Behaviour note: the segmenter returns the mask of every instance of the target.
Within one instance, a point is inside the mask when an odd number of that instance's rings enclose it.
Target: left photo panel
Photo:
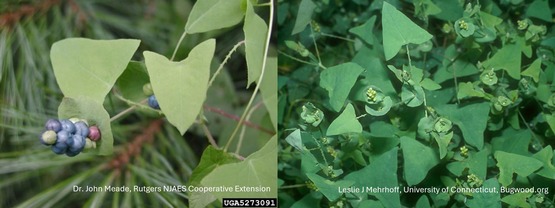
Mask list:
[[[124,1],[36,0],[26,1],[8,0],[0,3],[0,207],[277,207],[277,61],[275,49],[274,13],[276,6],[272,1],[226,0],[160,0]]]

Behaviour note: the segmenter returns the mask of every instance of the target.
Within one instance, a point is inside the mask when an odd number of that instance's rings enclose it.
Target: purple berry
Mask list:
[[[64,130],[70,133],[70,134],[74,134],[76,129],[74,124],[70,121],[66,119],[62,119],[64,120],[60,120],[60,122],[62,126],[62,130]]]
[[[76,128],[76,133],[74,134],[80,135],[84,137],[87,137],[89,134],[89,128],[86,123],[82,121],[79,121],[74,124]]]
[[[93,141],[97,141],[101,139],[101,133],[98,127],[96,126],[91,126],[89,129],[89,133],[88,138]]]
[[[69,146],[69,150],[73,152],[81,152],[83,149],[86,143],[86,142],[85,138],[80,135],[76,135],[78,134],[72,136],[73,141],[73,145]]]
[[[62,126],[60,122],[56,119],[48,119],[45,125],[45,129],[48,130],[52,130],[57,133],[58,132],[62,129]]]
[[[57,142],[64,143],[68,146],[74,145],[73,144],[73,139],[71,139],[71,134],[68,132],[64,130],[58,132],[57,136],[58,138]]]
[[[148,99],[148,103],[150,107],[156,109],[160,109],[159,103],[158,102],[155,96],[156,95],[151,95]]]

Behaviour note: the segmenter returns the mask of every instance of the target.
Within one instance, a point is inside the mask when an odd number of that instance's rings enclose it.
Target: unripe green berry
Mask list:
[[[57,139],[57,135],[55,131],[51,130],[46,130],[48,131],[43,132],[41,136],[41,142],[46,145],[50,145],[55,144]]]
[[[146,83],[148,84],[143,85],[143,92],[146,96],[150,96],[154,94],[153,91],[152,87],[150,83]]]

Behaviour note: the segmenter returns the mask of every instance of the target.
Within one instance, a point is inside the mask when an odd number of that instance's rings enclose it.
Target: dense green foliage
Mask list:
[[[279,165],[280,205],[286,207],[436,207],[554,207],[555,162],[553,147],[555,143],[555,31],[553,16],[554,4],[545,0],[491,0],[469,1],[414,0],[362,1],[302,1],[282,1],[278,10],[279,38],[279,128],[284,129],[281,134]],[[383,191],[366,192],[355,189],[369,187],[400,188],[393,192]],[[507,188],[533,188],[532,192],[511,193],[500,191]],[[476,190],[497,189],[493,193],[460,189]],[[420,192],[405,188],[431,188]]]

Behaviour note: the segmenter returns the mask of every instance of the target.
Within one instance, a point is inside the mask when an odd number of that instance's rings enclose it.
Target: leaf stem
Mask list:
[[[263,60],[261,70],[261,74],[258,81],[256,86],[248,103],[238,123],[233,132],[229,138],[227,143],[224,149],[224,152],[226,152],[234,138],[241,125],[241,124],[244,120],[248,111],[254,100],[258,91],[264,76],[266,70],[267,59],[270,42],[272,29],[271,31],[272,26],[273,28],[274,10],[274,5],[273,1],[270,1],[270,9],[268,29],[266,37],[266,41],[265,48],[263,56]]]
[[[293,185],[288,185],[279,187],[279,189],[287,189],[296,188],[305,187],[308,185],[306,184],[295,184]]]
[[[173,61],[175,57],[179,47],[184,39],[187,33],[188,32],[184,31],[177,44],[175,48],[171,58],[170,61]]]
[[[112,117],[111,119],[110,117],[110,122],[112,122],[118,119],[126,114],[131,112],[136,109],[136,106],[132,106],[128,108]]]
[[[245,41],[243,40],[239,42],[228,52],[228,53],[223,61],[219,66],[218,68],[213,75],[210,80],[208,84],[208,88],[211,86],[217,76],[223,68],[223,67],[227,62],[230,58],[232,54],[236,51],[238,47],[245,43]]]
[[[278,49],[278,53],[279,53],[289,58],[299,62],[302,63],[318,67],[322,67],[320,65],[313,63],[302,60],[292,56],[279,50]]]
[[[318,60],[318,64],[319,66],[323,66],[321,60],[317,44],[315,40],[315,38],[314,31],[312,26],[312,22],[310,23],[311,35],[312,39],[315,47],[316,53]],[[325,68],[324,66],[323,68]]]
[[[408,45],[409,44],[404,45],[406,46],[406,50],[409,64],[409,67],[411,75],[412,77],[412,63],[411,59],[410,52]],[[425,107],[426,108],[427,108],[427,104],[426,95],[424,92],[423,95],[424,93],[423,98],[423,103]],[[425,117],[428,117],[428,112],[425,108],[424,113],[425,111]]]

